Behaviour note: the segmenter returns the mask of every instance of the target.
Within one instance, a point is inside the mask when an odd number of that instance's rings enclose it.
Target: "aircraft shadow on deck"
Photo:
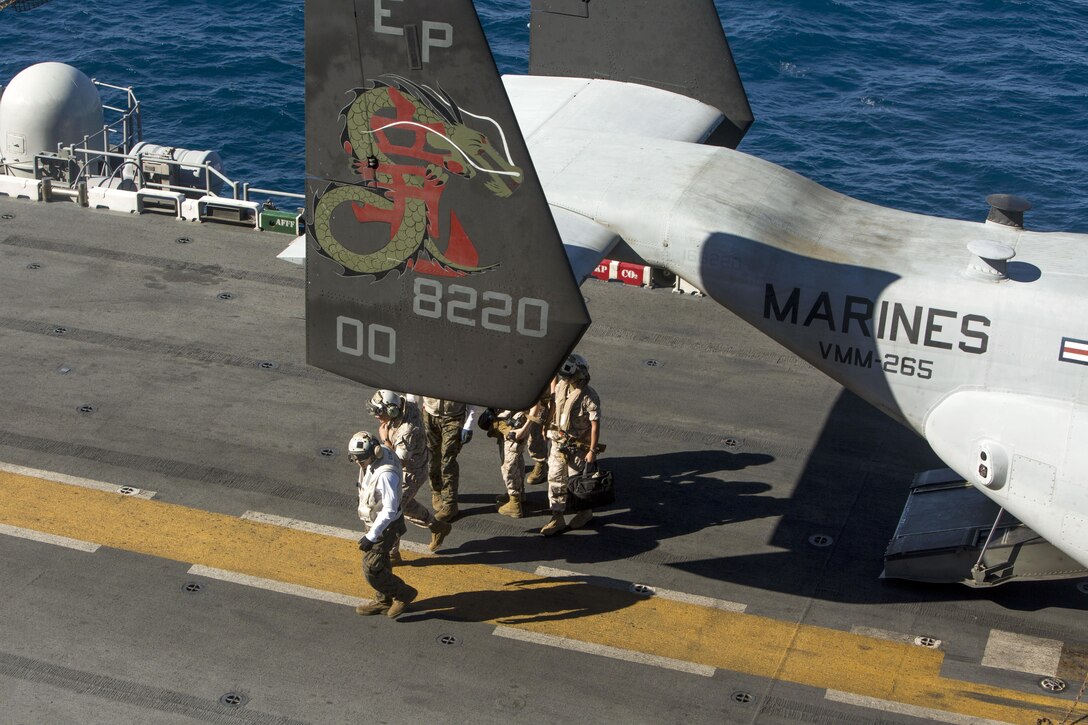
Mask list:
[[[787,501],[775,500],[774,507],[782,516],[768,542],[781,552],[738,556],[725,555],[671,564],[677,568],[709,578],[794,595],[846,603],[902,603],[987,600],[1011,610],[1032,611],[1054,606],[1088,610],[1088,605],[1069,600],[1069,581],[1016,582],[993,588],[972,589],[961,584],[933,584],[881,578],[884,551],[895,530],[915,473],[945,466],[921,438],[848,391],[841,392],[804,467],[792,496]],[[829,546],[818,546],[810,539],[821,536],[832,538]]]
[[[789,497],[782,497],[760,475],[760,467],[774,462],[774,456],[756,451],[696,450],[641,456],[603,458],[601,465],[613,472],[617,482],[617,503],[598,511],[586,530],[552,538],[498,535],[470,540],[436,558],[417,561],[423,566],[452,560],[501,566],[534,561],[553,561],[558,568],[640,558],[710,579],[786,594],[847,603],[899,603],[988,600],[1010,610],[1031,611],[1052,606],[1087,608],[1068,599],[1069,582],[1024,582],[977,590],[958,584],[938,585],[880,578],[885,548],[893,535],[915,473],[944,466],[925,441],[848,391],[842,392],[833,407]],[[780,552],[730,556],[730,527],[765,518],[779,518],[766,542]],[[661,542],[707,530],[699,549],[716,555],[690,560],[664,551]],[[545,522],[546,495],[543,486],[527,489],[528,506],[537,514],[524,519],[525,534],[536,530]],[[494,512],[493,494],[466,497],[465,514]],[[511,610],[525,615],[533,609],[513,601],[532,593],[512,594]],[[744,471],[743,479],[722,479],[721,473]],[[816,546],[811,537],[830,537],[830,546]],[[751,548],[751,540],[736,545]]]

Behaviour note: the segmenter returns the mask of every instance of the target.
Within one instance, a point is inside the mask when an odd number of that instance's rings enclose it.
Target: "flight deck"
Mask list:
[[[497,515],[494,498],[503,491],[495,443],[479,432],[461,453],[460,516],[438,554],[425,553],[426,531],[409,527],[406,564],[396,571],[421,594],[399,620],[357,617],[351,608],[369,596],[359,569],[354,469],[344,450],[351,434],[377,425],[364,408],[373,390],[305,364],[304,269],[276,259],[285,237],[236,227],[0,198],[0,277],[6,300],[0,319],[4,403],[0,411],[0,568],[7,594],[0,604],[0,702],[10,722],[359,722],[378,707],[385,721],[772,723],[1073,723],[1088,715],[1081,689],[1088,671],[1088,582],[1013,583],[985,590],[880,579],[884,555],[916,472],[942,466],[925,443],[707,299],[590,280],[581,289],[594,322],[580,345],[602,401],[602,463],[617,479],[617,500],[582,530],[543,538],[545,487],[531,487],[527,504],[541,514],[517,520]]]

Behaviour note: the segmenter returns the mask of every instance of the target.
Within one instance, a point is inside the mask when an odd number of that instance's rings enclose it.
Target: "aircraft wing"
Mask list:
[[[307,272],[307,362],[372,386],[511,409],[527,409],[589,325],[589,317],[471,0],[306,0]]]

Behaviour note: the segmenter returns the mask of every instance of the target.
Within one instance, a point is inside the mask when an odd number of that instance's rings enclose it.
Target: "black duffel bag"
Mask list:
[[[588,470],[569,477],[567,483],[567,511],[579,511],[596,508],[610,504],[615,501],[613,478],[610,471]]]

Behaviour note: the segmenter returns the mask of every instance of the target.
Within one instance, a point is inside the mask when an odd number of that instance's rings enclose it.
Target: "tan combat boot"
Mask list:
[[[563,514],[553,513],[552,518],[539,532],[545,536],[552,536],[561,533],[568,529]]]
[[[417,590],[405,584],[404,590],[394,598],[392,603],[386,612],[387,616],[393,618],[404,612],[408,605],[415,599],[418,594]]]
[[[434,516],[436,520],[449,523],[453,521],[458,516],[459,510],[456,501],[453,501],[448,503],[444,503],[435,511]]]
[[[358,605],[355,610],[358,615],[363,616],[368,616],[386,613],[390,610],[391,604],[375,600],[370,602]]]
[[[525,482],[528,485],[536,485],[544,483],[547,478],[547,461],[537,461],[531,471],[527,474]]]
[[[592,519],[593,515],[592,510],[586,509],[577,512],[572,518],[570,524],[570,529],[577,529],[583,527]]]
[[[521,518],[524,516],[522,502],[522,494],[511,494],[506,503],[498,507],[498,513],[502,515],[514,518]]]
[[[440,546],[453,527],[448,522],[442,521],[436,519],[429,527],[432,534],[429,550],[434,553]]]

